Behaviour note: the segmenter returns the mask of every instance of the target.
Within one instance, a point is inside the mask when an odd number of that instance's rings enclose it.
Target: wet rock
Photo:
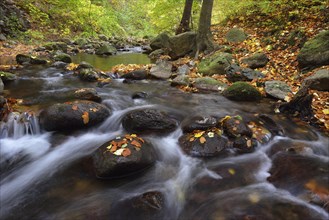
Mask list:
[[[165,48],[169,48],[169,37],[167,33],[162,33],[160,34],[155,38],[151,41],[150,46],[153,49],[151,50],[155,50]]]
[[[242,68],[238,65],[236,64],[232,64],[225,69],[226,73],[226,77],[230,82],[245,81],[251,81],[255,79],[264,78],[264,76],[261,72],[257,71],[247,68]]]
[[[279,135],[282,136],[284,135],[284,129],[273,119],[270,116],[265,114],[261,114],[260,116],[259,114],[259,119],[262,123],[265,128],[270,131],[273,136]]]
[[[208,56],[204,59],[198,64],[198,70],[199,72],[204,74],[205,75],[211,75],[218,74],[223,75],[226,73],[225,70],[231,63],[233,59],[232,54],[228,53],[224,53],[220,51]]]
[[[166,212],[165,207],[165,203],[166,199],[163,193],[159,191],[151,191],[122,200],[118,204],[114,206],[110,212],[113,220],[132,219],[145,219],[152,220],[165,219],[170,216],[170,213]],[[130,210],[126,212],[122,212],[122,210]]]
[[[173,59],[175,60],[186,55],[191,53],[195,47],[196,39],[196,35],[198,35],[194,32],[190,31],[191,32],[185,32],[174,36],[169,38],[169,48],[170,48],[169,52],[169,56]]]
[[[129,139],[122,137],[111,140],[105,143],[101,146],[93,153],[92,158],[95,173],[96,177],[105,179],[116,178],[122,177],[134,174],[142,171],[151,166],[155,163],[156,159],[156,155],[153,146],[145,140],[138,137],[133,137],[129,135]],[[123,153],[117,153],[121,151]]]
[[[309,85],[309,88],[312,89],[322,91],[329,91],[329,69],[323,69],[316,71],[313,75],[306,78],[303,83],[305,85]]]
[[[122,120],[122,124],[125,130],[132,133],[142,134],[146,134],[150,133],[154,134],[163,135],[171,132],[176,129],[177,125],[176,121],[167,115],[167,113],[158,110],[152,109],[144,109],[140,110],[135,110],[126,114]]]
[[[44,59],[31,57],[30,64],[37,65],[43,65],[48,63],[47,60]]]
[[[84,61],[82,62],[78,65],[77,70],[86,69],[94,69],[94,67],[90,64]]]
[[[306,142],[290,139],[286,138],[288,139],[277,139],[266,152],[269,157],[272,158],[278,153],[293,153],[302,155],[307,156],[311,156],[314,154],[322,155],[325,154],[323,155],[327,154],[321,150],[321,148],[314,146],[311,145]]]
[[[183,212],[179,219],[186,220],[201,220],[205,219],[209,220],[224,219],[241,219],[263,220],[263,219],[270,220],[284,220],[288,219],[293,220],[305,219],[310,220],[324,220],[328,219],[328,213],[319,209],[317,209],[305,203],[298,200],[294,200],[284,191],[279,191],[269,184],[264,183],[262,184],[257,184],[246,187],[238,188],[234,190],[230,190],[226,192],[210,195],[207,201],[187,212]]]
[[[27,55],[22,54],[18,54],[17,56],[16,54],[16,62],[21,65],[30,63],[31,59],[31,57]]]
[[[257,101],[261,99],[261,93],[255,88],[247,83],[243,82],[235,82],[223,92],[223,96],[231,100],[238,101]]]
[[[265,91],[268,96],[278,99],[283,100],[285,100],[285,97],[292,93],[292,91],[289,85],[288,86],[285,82],[274,80],[272,81],[266,81],[265,84]]]
[[[9,81],[13,81],[17,79],[17,76],[14,74],[13,73],[0,71],[0,77],[4,83]]]
[[[241,63],[246,64],[249,68],[253,69],[263,67],[267,64],[269,60],[265,53],[256,53],[248,57],[241,59]]]
[[[96,125],[104,121],[111,113],[109,109],[105,106],[95,102],[87,101],[73,101],[75,102],[56,104],[51,106],[45,109],[41,112],[39,117],[41,126],[47,131],[72,131],[78,129],[88,128]]]
[[[72,62],[72,58],[70,57],[71,56],[65,53],[58,53],[54,56],[54,60],[57,61],[61,61],[66,63],[70,63]]]
[[[185,134],[179,138],[179,144],[182,149],[186,154],[191,156],[194,157],[212,157],[221,155],[225,156],[228,152],[228,142],[227,138],[223,136],[213,132],[211,136],[209,137],[205,131],[205,135],[201,136],[204,139],[196,138],[194,133],[191,133]]]
[[[175,77],[171,82],[171,86],[188,86],[190,84],[189,79],[189,77],[185,75],[179,75]]]
[[[101,103],[102,99],[98,94],[97,91],[93,88],[82,88],[71,92],[72,95],[70,96],[73,97],[75,99],[83,100],[87,100]]]
[[[159,79],[169,79],[171,77],[172,73],[172,63],[168,61],[160,60],[158,61],[157,61],[156,65],[151,68],[150,73],[151,76],[156,78]]]
[[[312,190],[309,185],[314,181],[316,182],[315,186],[319,189],[323,188],[328,189],[329,177],[329,160],[326,158],[310,155],[304,155],[293,151],[287,152],[280,152],[274,155],[272,166],[270,170],[271,175],[268,179],[273,185],[279,188],[285,189],[296,195],[303,191],[308,189]],[[329,193],[327,190],[327,194]]]
[[[329,65],[329,30],[326,30],[321,32],[313,38],[306,42],[300,51],[297,57],[298,63],[300,68],[303,69],[314,69],[314,68],[322,66]]]
[[[212,91],[221,92],[225,90],[228,86],[226,84],[216,80],[216,79],[209,77],[200,77],[202,78],[198,78],[195,80],[194,87],[195,87],[200,90],[207,91]]]
[[[252,137],[252,132],[250,128],[248,126],[243,120],[241,116],[235,116],[225,119],[224,117],[222,124],[223,122],[223,127],[225,134],[226,134],[230,137],[234,138],[242,136]]]
[[[196,130],[206,130],[213,127],[216,127],[217,123],[217,119],[211,116],[197,116],[199,115],[195,116],[189,117],[184,120],[183,121],[181,125],[182,129],[184,133],[188,133],[193,131]]]
[[[165,50],[163,49],[158,49],[156,50],[155,50],[148,55],[148,56],[152,62],[154,62],[160,59],[161,56],[167,54]]]
[[[58,69],[64,69],[68,64],[64,62],[60,61],[55,61],[57,62],[54,62],[51,66]]]
[[[244,41],[246,38],[247,40],[247,36],[243,30],[244,29],[237,28],[233,28],[229,30],[226,35],[225,38],[228,42],[237,43]]]
[[[137,92],[132,95],[132,99],[143,99],[148,97],[148,94],[145,92]]]
[[[89,68],[85,68],[81,69],[77,68],[79,69],[77,75],[78,73],[78,76],[81,80],[90,82],[94,82],[98,81],[98,80],[100,77],[98,73],[93,69]]]
[[[236,153],[241,154],[254,152],[256,147],[257,147],[257,141],[253,138],[252,138],[245,136],[241,136],[234,138],[232,145]]]
[[[177,70],[177,74],[180,75],[188,75],[190,72],[190,67],[188,65],[184,64],[184,65],[178,67]]]
[[[95,52],[97,55],[107,55],[105,56],[111,55],[115,55],[117,52],[116,48],[108,43],[104,43],[103,45],[98,48]]]
[[[148,75],[146,70],[142,69],[138,70],[135,70],[131,72],[125,74],[121,76],[121,78],[135,80],[141,80],[146,79]]]
[[[46,50],[55,51],[61,51],[65,53],[67,53],[67,51],[68,47],[66,43],[62,42],[49,42],[44,45],[43,46]]]

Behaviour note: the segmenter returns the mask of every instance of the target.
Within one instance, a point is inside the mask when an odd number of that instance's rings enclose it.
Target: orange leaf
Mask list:
[[[117,145],[113,145],[112,143],[112,146],[110,150],[111,153],[115,152],[117,149]]]
[[[205,143],[206,142],[206,138],[204,137],[200,137],[200,139],[199,140],[201,144]]]
[[[122,151],[122,156],[125,157],[129,156],[130,154],[131,156],[131,152],[129,148],[125,148],[123,152]]]
[[[141,146],[141,145],[138,141],[134,140],[130,143],[133,145],[138,148],[142,147]]]
[[[72,111],[73,109],[74,111],[78,110],[78,106],[77,105],[73,105],[72,107]]]
[[[86,124],[89,122],[89,113],[88,112],[84,112],[82,116],[83,120],[83,123]]]

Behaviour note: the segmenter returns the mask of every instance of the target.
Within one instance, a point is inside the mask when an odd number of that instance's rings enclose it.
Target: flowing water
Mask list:
[[[294,122],[291,119],[273,115],[270,100],[264,100],[258,103],[239,103],[230,101],[217,94],[191,94],[182,92],[162,81],[139,81],[128,85],[119,80],[114,80],[106,86],[98,87],[96,83],[80,82],[73,74],[47,67],[27,67],[16,71],[20,79],[6,85],[10,97],[38,100],[37,104],[30,106],[36,113],[27,112],[22,114],[13,113],[6,123],[2,122],[0,126],[0,163],[1,167],[0,194],[0,219],[40,220],[103,219],[228,219],[300,219],[300,215],[313,219],[328,219],[328,213],[325,206],[308,202],[305,191],[296,188],[301,180],[297,178],[291,178],[288,187],[279,189],[267,181],[273,161],[274,148],[289,144],[301,146],[306,145],[309,150],[307,156],[328,164],[329,159],[328,138],[307,125]],[[246,118],[252,118],[255,113],[265,113],[273,116],[284,129],[285,136],[275,136],[267,144],[258,144],[256,152],[233,157],[204,160],[187,156],[179,149],[178,138],[183,134],[180,128],[166,136],[159,137],[150,135],[143,137],[154,145],[157,155],[157,162],[153,167],[138,175],[125,178],[104,181],[95,178],[88,164],[88,157],[102,144],[124,133],[120,119],[129,111],[142,108],[153,108],[165,110],[180,122],[185,118],[192,115],[213,115],[217,116],[240,115]],[[48,94],[56,95],[56,92],[83,87],[94,87],[103,98],[103,103],[113,110],[112,115],[100,125],[94,128],[67,134],[52,133],[41,130],[38,125],[37,112],[53,102]],[[141,209],[140,213],[124,202],[147,192],[161,192],[164,196],[164,206],[153,208],[159,212],[152,215]],[[149,96],[144,99],[132,99],[132,94],[145,91]]]

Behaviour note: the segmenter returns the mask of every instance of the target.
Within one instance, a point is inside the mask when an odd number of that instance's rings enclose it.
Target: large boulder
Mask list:
[[[122,121],[123,128],[127,131],[132,133],[143,134],[149,134],[149,133],[162,135],[171,132],[176,129],[177,125],[176,121],[165,113],[155,109],[143,109],[139,110],[135,110],[126,114],[123,118]]]
[[[143,139],[134,134],[127,134],[122,137],[118,137],[105,143],[96,150],[92,156],[93,164],[96,177],[101,178],[116,178],[125,176],[137,173],[144,170],[154,164],[156,160],[156,156],[155,151],[152,145]]]
[[[232,54],[228,53],[224,53],[224,52],[219,51],[209,56],[208,56],[199,63],[197,67],[198,67],[198,72],[202,73],[205,75],[211,75],[218,74],[223,75],[226,73],[225,69],[229,66],[233,59],[233,58]]]
[[[265,84],[265,91],[268,96],[278,99],[282,100],[286,100],[285,99],[287,95],[292,94],[292,91],[289,85],[288,86],[285,82],[274,80],[272,81],[266,81]]]
[[[173,59],[177,59],[184,56],[189,54],[194,50],[196,41],[196,33],[194,32],[185,32],[169,38],[169,48],[170,48],[169,52],[169,56]]]
[[[89,101],[73,101],[75,102],[62,103],[53,105],[45,109],[41,112],[39,117],[41,126],[43,128],[47,131],[70,131],[78,129],[88,128],[96,125],[104,121],[111,113],[109,109],[105,106],[101,104],[95,102]]]
[[[172,73],[172,66],[173,66],[171,62],[164,60],[158,60],[155,66],[153,66],[150,70],[150,76],[151,76],[158,79],[169,79],[171,77]]]
[[[169,38],[170,38],[167,33],[166,34],[165,32],[160,34],[151,41],[150,46],[153,49],[151,50],[155,50],[165,48],[169,48]]]
[[[261,93],[255,88],[247,83],[243,82],[235,82],[229,87],[225,90],[224,89],[223,95],[227,98],[231,100],[238,101],[257,101],[261,99]]]
[[[329,65],[329,30],[326,30],[321,32],[312,39],[306,42],[300,51],[297,57],[298,63],[299,63],[299,67],[303,69],[312,69],[321,66]]]
[[[239,28],[234,28],[230,29],[227,33],[225,37],[228,42],[237,43],[244,41],[246,38],[247,40],[247,36],[243,30]]]
[[[209,129],[213,127],[216,127],[217,123],[217,119],[214,117],[210,116],[194,115],[196,116],[189,117],[183,120],[181,124],[181,125],[183,132],[189,133],[194,131],[195,130],[205,130]]]
[[[108,43],[105,43],[99,47],[96,51],[95,53],[98,55],[106,55],[104,56],[113,55],[117,53],[117,52],[116,48]]]
[[[54,60],[57,61],[61,61],[66,63],[70,63],[72,62],[72,58],[68,54],[60,52],[60,53],[55,54],[54,56]]]
[[[302,84],[309,85],[309,88],[316,90],[323,91],[329,91],[329,69],[322,69],[315,72],[314,75],[307,77]]]
[[[140,70],[135,70],[124,74],[124,75],[121,76],[121,78],[135,80],[142,80],[147,78],[148,74],[146,70],[144,69],[138,69]]]
[[[265,53],[259,52],[260,53],[256,53],[248,57],[241,59],[241,63],[246,64],[248,67],[253,69],[263,67],[267,64],[269,60]]]

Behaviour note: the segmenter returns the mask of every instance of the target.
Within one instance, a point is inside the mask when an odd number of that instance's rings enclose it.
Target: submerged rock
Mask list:
[[[163,135],[171,132],[177,128],[177,122],[164,112],[154,109],[143,109],[141,110],[135,110],[126,114],[123,118],[122,121],[123,128],[129,132],[133,133],[142,134],[146,134],[150,133],[154,134]]]
[[[88,128],[96,125],[104,121],[112,112],[105,106],[101,104],[95,102],[87,101],[75,101],[73,102],[57,104],[51,106],[45,109],[41,112],[39,117],[41,126],[43,128],[47,131],[71,131],[79,129]]]
[[[126,136],[116,138],[105,143],[96,150],[92,156],[93,163],[95,174],[98,178],[117,178],[126,176],[134,174],[142,171],[151,166],[155,163],[156,159],[156,155],[153,146],[149,143],[136,135],[124,135]]]

